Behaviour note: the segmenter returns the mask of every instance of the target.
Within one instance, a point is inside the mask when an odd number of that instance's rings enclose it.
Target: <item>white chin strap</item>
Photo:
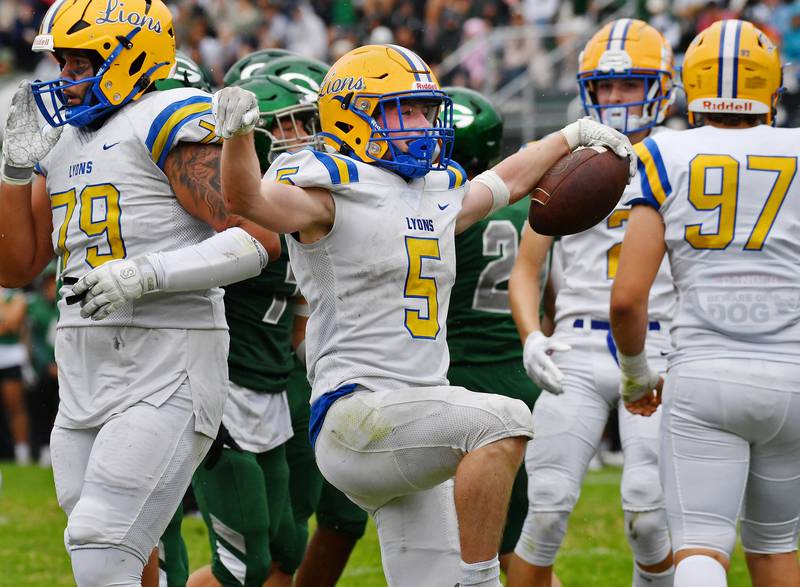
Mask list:
[[[639,129],[649,123],[649,119],[638,115],[628,114],[626,107],[623,106],[619,107],[612,107],[601,109],[601,122],[621,132],[631,132]],[[627,129],[626,126],[626,119],[627,121]]]

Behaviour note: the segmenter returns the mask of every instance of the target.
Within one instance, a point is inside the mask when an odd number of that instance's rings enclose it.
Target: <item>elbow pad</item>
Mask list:
[[[268,255],[262,244],[241,228],[233,227],[217,234],[199,243],[178,250],[148,254],[146,258],[152,267],[156,283],[155,291],[176,292],[200,290],[226,285],[257,276],[268,263]]]

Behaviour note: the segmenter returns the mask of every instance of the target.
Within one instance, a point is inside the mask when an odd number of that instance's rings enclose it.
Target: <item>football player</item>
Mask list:
[[[456,237],[456,280],[451,298],[447,324],[451,360],[448,376],[450,384],[488,393],[497,393],[523,400],[531,410],[539,391],[524,371],[515,327],[510,315],[506,285],[517,252],[520,232],[527,218],[529,201],[522,200],[480,221]],[[447,87],[443,89],[453,101],[455,134],[452,159],[461,163],[469,180],[500,158],[503,124],[501,116],[484,96],[467,88]],[[298,587],[332,587],[341,575],[352,549],[365,531],[366,515],[360,508],[351,514],[346,498],[331,515],[325,516],[326,525],[318,529],[298,577]],[[520,468],[512,489],[508,515],[499,552],[501,567],[506,568],[507,559],[516,544],[527,509],[527,474]],[[328,563],[336,562],[335,573],[330,563],[321,568],[314,554],[324,549],[315,546],[325,538]],[[299,579],[309,577],[313,571],[317,582],[301,584]],[[337,519],[335,525],[329,522],[333,514]],[[356,515],[356,519],[348,518],[346,514]]]
[[[277,236],[251,224],[243,231],[246,221],[227,213],[219,188],[220,150],[211,111],[211,95],[192,89],[153,91],[152,81],[166,78],[175,61],[174,33],[170,11],[160,0],[129,0],[117,6],[101,0],[55,1],[44,17],[32,49],[53,53],[61,67],[60,78],[43,82],[23,82],[13,98],[5,133],[0,192],[0,283],[19,286],[31,281],[58,251],[64,283],[55,347],[61,400],[51,443],[57,498],[68,516],[65,537],[77,586],[140,586],[142,570],[219,428],[227,390],[227,329],[219,286],[257,275],[278,249]],[[39,113],[50,125],[41,130]]]
[[[239,88],[225,88],[215,95],[217,130],[224,138],[222,176],[228,205],[268,228],[293,235],[286,239],[295,276],[310,306],[306,347],[312,394],[310,433],[321,473],[376,519],[387,582],[392,586],[451,585],[494,587],[499,585],[498,549],[511,487],[531,432],[529,409],[521,401],[447,385],[446,314],[455,273],[454,236],[475,222],[529,193],[546,169],[578,145],[602,144],[627,157],[631,146],[624,136],[592,120],[578,121],[468,181],[462,168],[450,162],[452,135],[452,103],[429,68],[413,51],[394,45],[371,45],[354,49],[340,58],[327,75],[319,92],[320,120],[326,151],[304,150],[277,158],[261,182],[252,135],[257,113],[255,97]]]
[[[16,465],[30,465],[31,457],[29,438],[29,422],[24,393],[22,374],[22,366],[27,360],[27,353],[25,345],[20,338],[26,320],[27,308],[26,298],[23,291],[0,287],[0,395],[2,395],[3,409],[7,412],[8,423],[14,443],[14,454]]]
[[[620,392],[632,412],[648,415],[660,404],[660,379],[643,349],[647,325],[648,295],[666,250],[675,283],[678,305],[672,333],[676,348],[668,357],[661,430],[661,472],[676,563],[674,586],[724,587],[738,522],[753,586],[787,587],[800,585],[797,548],[800,501],[800,324],[798,318],[800,191],[797,175],[800,136],[796,129],[772,129],[781,83],[780,53],[767,36],[747,21],[727,20],[714,23],[694,39],[685,53],[682,76],[688,102],[689,122],[700,127],[680,133],[664,133],[636,145],[640,155],[638,187],[611,297],[611,318],[621,366]]]
[[[228,357],[230,392],[223,413],[223,423],[240,449],[224,448],[217,464],[197,468],[192,484],[199,507],[208,528],[213,564],[192,573],[188,583],[191,587],[213,587],[219,585],[261,587],[270,573],[273,560],[280,565],[272,574],[281,573],[291,585],[291,576],[301,561],[305,539],[295,555],[294,521],[289,496],[289,471],[286,442],[293,434],[287,388],[288,376],[294,365],[291,341],[297,285],[288,263],[288,254],[283,254],[256,277],[225,287],[225,312],[230,331],[230,351]],[[317,145],[317,109],[299,88],[273,75],[257,75],[233,84],[256,94],[259,112],[255,142],[261,170],[265,172],[277,154]]]
[[[618,401],[618,370],[615,344],[609,330],[608,309],[610,291],[630,206],[619,205],[604,222],[582,233],[562,237],[558,243],[558,271],[561,275],[556,300],[555,333],[547,338],[539,325],[540,273],[554,239],[526,227],[510,286],[512,308],[524,346],[524,366],[533,380],[548,392],[539,398],[533,411],[536,440],[527,446],[526,465],[529,477],[529,512],[508,573],[512,587],[550,587],[553,564],[566,532],[568,518],[577,501],[583,477],[599,445],[610,411],[618,410],[624,462],[621,489],[626,535],[635,559],[632,583],[634,587],[671,585],[673,568],[663,500],[658,471],[658,416],[649,419],[633,418]],[[607,24],[590,39],[579,58],[578,82],[586,114],[626,134],[634,144],[657,132],[674,97],[672,51],[667,42],[656,29],[639,20],[620,19]],[[660,353],[669,351],[669,321],[673,312],[674,296],[667,264],[662,265],[650,300],[648,350],[655,365],[663,370],[665,360]]]

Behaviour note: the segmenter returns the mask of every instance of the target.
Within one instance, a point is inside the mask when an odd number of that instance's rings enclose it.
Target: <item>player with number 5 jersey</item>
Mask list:
[[[763,32],[745,20],[718,21],[697,36],[686,51],[683,69],[690,121],[699,128],[656,136],[637,145],[640,175],[631,184],[638,187],[611,297],[611,317],[614,336],[627,361],[622,363],[620,389],[629,411],[647,416],[662,400],[657,377],[642,349],[647,323],[647,295],[666,251],[677,291],[678,307],[672,329],[675,351],[669,355],[663,394],[661,441],[661,472],[676,563],[674,586],[724,587],[740,521],[741,539],[754,587],[788,587],[800,584],[797,548],[800,501],[800,312],[800,273],[797,260],[800,253],[800,184],[797,179],[800,132],[771,127],[782,80],[779,52]]]
[[[511,487],[527,439],[532,436],[529,411],[523,402],[448,385],[447,310],[455,273],[455,235],[487,215],[526,195],[549,167],[579,144],[604,144],[626,157],[631,145],[624,136],[598,123],[584,120],[542,140],[535,149],[511,156],[467,182],[463,169],[450,161],[453,132],[451,103],[428,66],[413,51],[394,45],[370,45],[351,50],[332,66],[319,91],[320,124],[327,148],[280,155],[261,182],[253,141],[255,97],[239,88],[226,88],[215,94],[219,131],[227,138],[223,147],[222,181],[230,207],[267,228],[293,235],[287,239],[293,270],[310,307],[306,348],[312,391],[310,432],[321,474],[377,520],[385,578],[391,586],[462,585],[497,587],[499,583],[498,549]]]

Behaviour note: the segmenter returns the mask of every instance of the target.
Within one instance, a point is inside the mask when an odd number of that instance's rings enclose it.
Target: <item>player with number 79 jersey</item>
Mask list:
[[[635,198],[611,299],[611,322],[620,351],[628,358],[621,366],[621,393],[630,412],[650,415],[663,398],[643,350],[648,292],[661,259],[667,253],[679,302],[671,333],[677,350],[670,354],[664,387],[660,435],[661,473],[676,564],[674,587],[727,585],[726,572],[736,540],[738,520],[753,586],[788,587],[800,584],[797,547],[800,500],[800,392],[800,272],[797,265],[800,254],[800,184],[797,179],[800,132],[771,127],[782,80],[778,50],[756,26],[743,20],[718,21],[698,35],[686,51],[683,70],[690,122],[701,126],[687,131],[656,136],[636,146],[639,156],[639,197]]]

